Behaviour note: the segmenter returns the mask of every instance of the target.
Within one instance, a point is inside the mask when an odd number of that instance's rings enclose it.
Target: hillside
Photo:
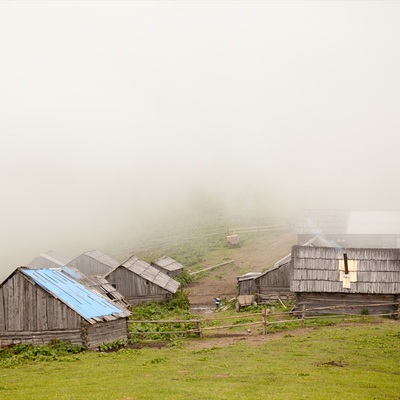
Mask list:
[[[241,246],[238,248],[229,248],[225,245],[220,248],[205,254],[202,264],[205,268],[222,263],[223,262],[232,259],[233,263],[218,267],[209,271],[199,274],[201,277],[197,278],[196,281],[186,286],[192,306],[213,306],[215,297],[219,296],[223,299],[229,300],[236,295],[236,277],[244,274],[248,272],[262,272],[267,270],[283,257],[290,253],[292,245],[296,244],[296,236],[291,232],[287,230],[272,231],[248,234],[241,235]],[[202,269],[198,267],[195,269]]]

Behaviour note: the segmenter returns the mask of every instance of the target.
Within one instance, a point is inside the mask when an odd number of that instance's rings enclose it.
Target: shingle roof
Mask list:
[[[21,267],[19,270],[37,284],[50,294],[61,301],[75,311],[81,316],[92,324],[104,320],[115,319],[124,316],[124,310],[111,303],[101,296],[90,290],[85,286],[64,274],[60,269],[32,269]]]
[[[172,272],[173,271],[179,270],[184,268],[184,266],[177,261],[168,256],[164,256],[160,258],[151,263],[153,265],[159,266],[159,267]]]
[[[139,259],[137,256],[133,255],[121,265],[123,267],[138,275],[152,283],[174,294],[178,289],[181,284],[175,280],[144,261]]]

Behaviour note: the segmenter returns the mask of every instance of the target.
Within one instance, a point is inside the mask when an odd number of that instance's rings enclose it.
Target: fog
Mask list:
[[[217,205],[223,217],[241,216],[251,224],[255,215],[285,216],[301,208],[344,208],[362,210],[397,210],[400,199],[396,177],[399,170],[400,42],[400,2],[354,2],[170,1],[148,2],[133,1],[41,2],[0,2],[0,197],[1,280],[19,266],[50,248],[70,258],[93,248],[118,250],[144,231],[177,217],[201,213],[202,207]]]

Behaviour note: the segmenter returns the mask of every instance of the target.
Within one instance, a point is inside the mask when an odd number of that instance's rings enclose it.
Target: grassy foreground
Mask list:
[[[101,353],[87,352],[67,361],[31,362],[12,368],[0,368],[0,400],[38,399],[155,400],[173,400],[304,399],[383,399],[400,400],[400,322],[386,319],[375,320],[351,325],[309,328],[261,337],[256,341],[241,340],[228,345],[222,342],[218,345],[213,339],[193,339],[174,346],[160,348],[124,349],[114,353]]]

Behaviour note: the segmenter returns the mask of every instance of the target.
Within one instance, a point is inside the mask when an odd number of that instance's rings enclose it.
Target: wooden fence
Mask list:
[[[253,233],[270,231],[277,230],[288,230],[290,225],[286,224],[276,224],[276,225],[254,226],[248,227],[244,227],[228,228],[227,230],[227,234],[230,235],[244,233]]]
[[[367,315],[347,313],[345,315],[341,314],[331,314],[308,316],[306,315],[315,312],[327,312],[345,308],[349,309],[366,308],[365,304],[346,306],[321,307],[312,309],[308,309],[304,307],[301,310],[271,313],[269,309],[265,309],[260,313],[239,313],[236,315],[226,316],[222,316],[218,313],[211,318],[184,320],[132,320],[128,323],[134,326],[140,324],[158,324],[162,325],[181,324],[192,327],[188,329],[180,330],[160,331],[156,332],[152,331],[147,332],[131,330],[131,335],[160,335],[195,334],[200,337],[204,337],[205,332],[220,330],[227,330],[242,327],[253,327],[258,326],[262,328],[262,335],[267,335],[269,326],[278,325],[283,325],[289,323],[297,323],[304,327],[306,321],[317,321],[322,319],[333,318],[361,318],[390,316],[398,319],[400,315],[399,311],[400,307],[400,303],[392,303],[394,311],[390,313]],[[383,304],[368,304],[368,307],[379,307]],[[234,320],[239,322],[230,324],[223,321]]]

